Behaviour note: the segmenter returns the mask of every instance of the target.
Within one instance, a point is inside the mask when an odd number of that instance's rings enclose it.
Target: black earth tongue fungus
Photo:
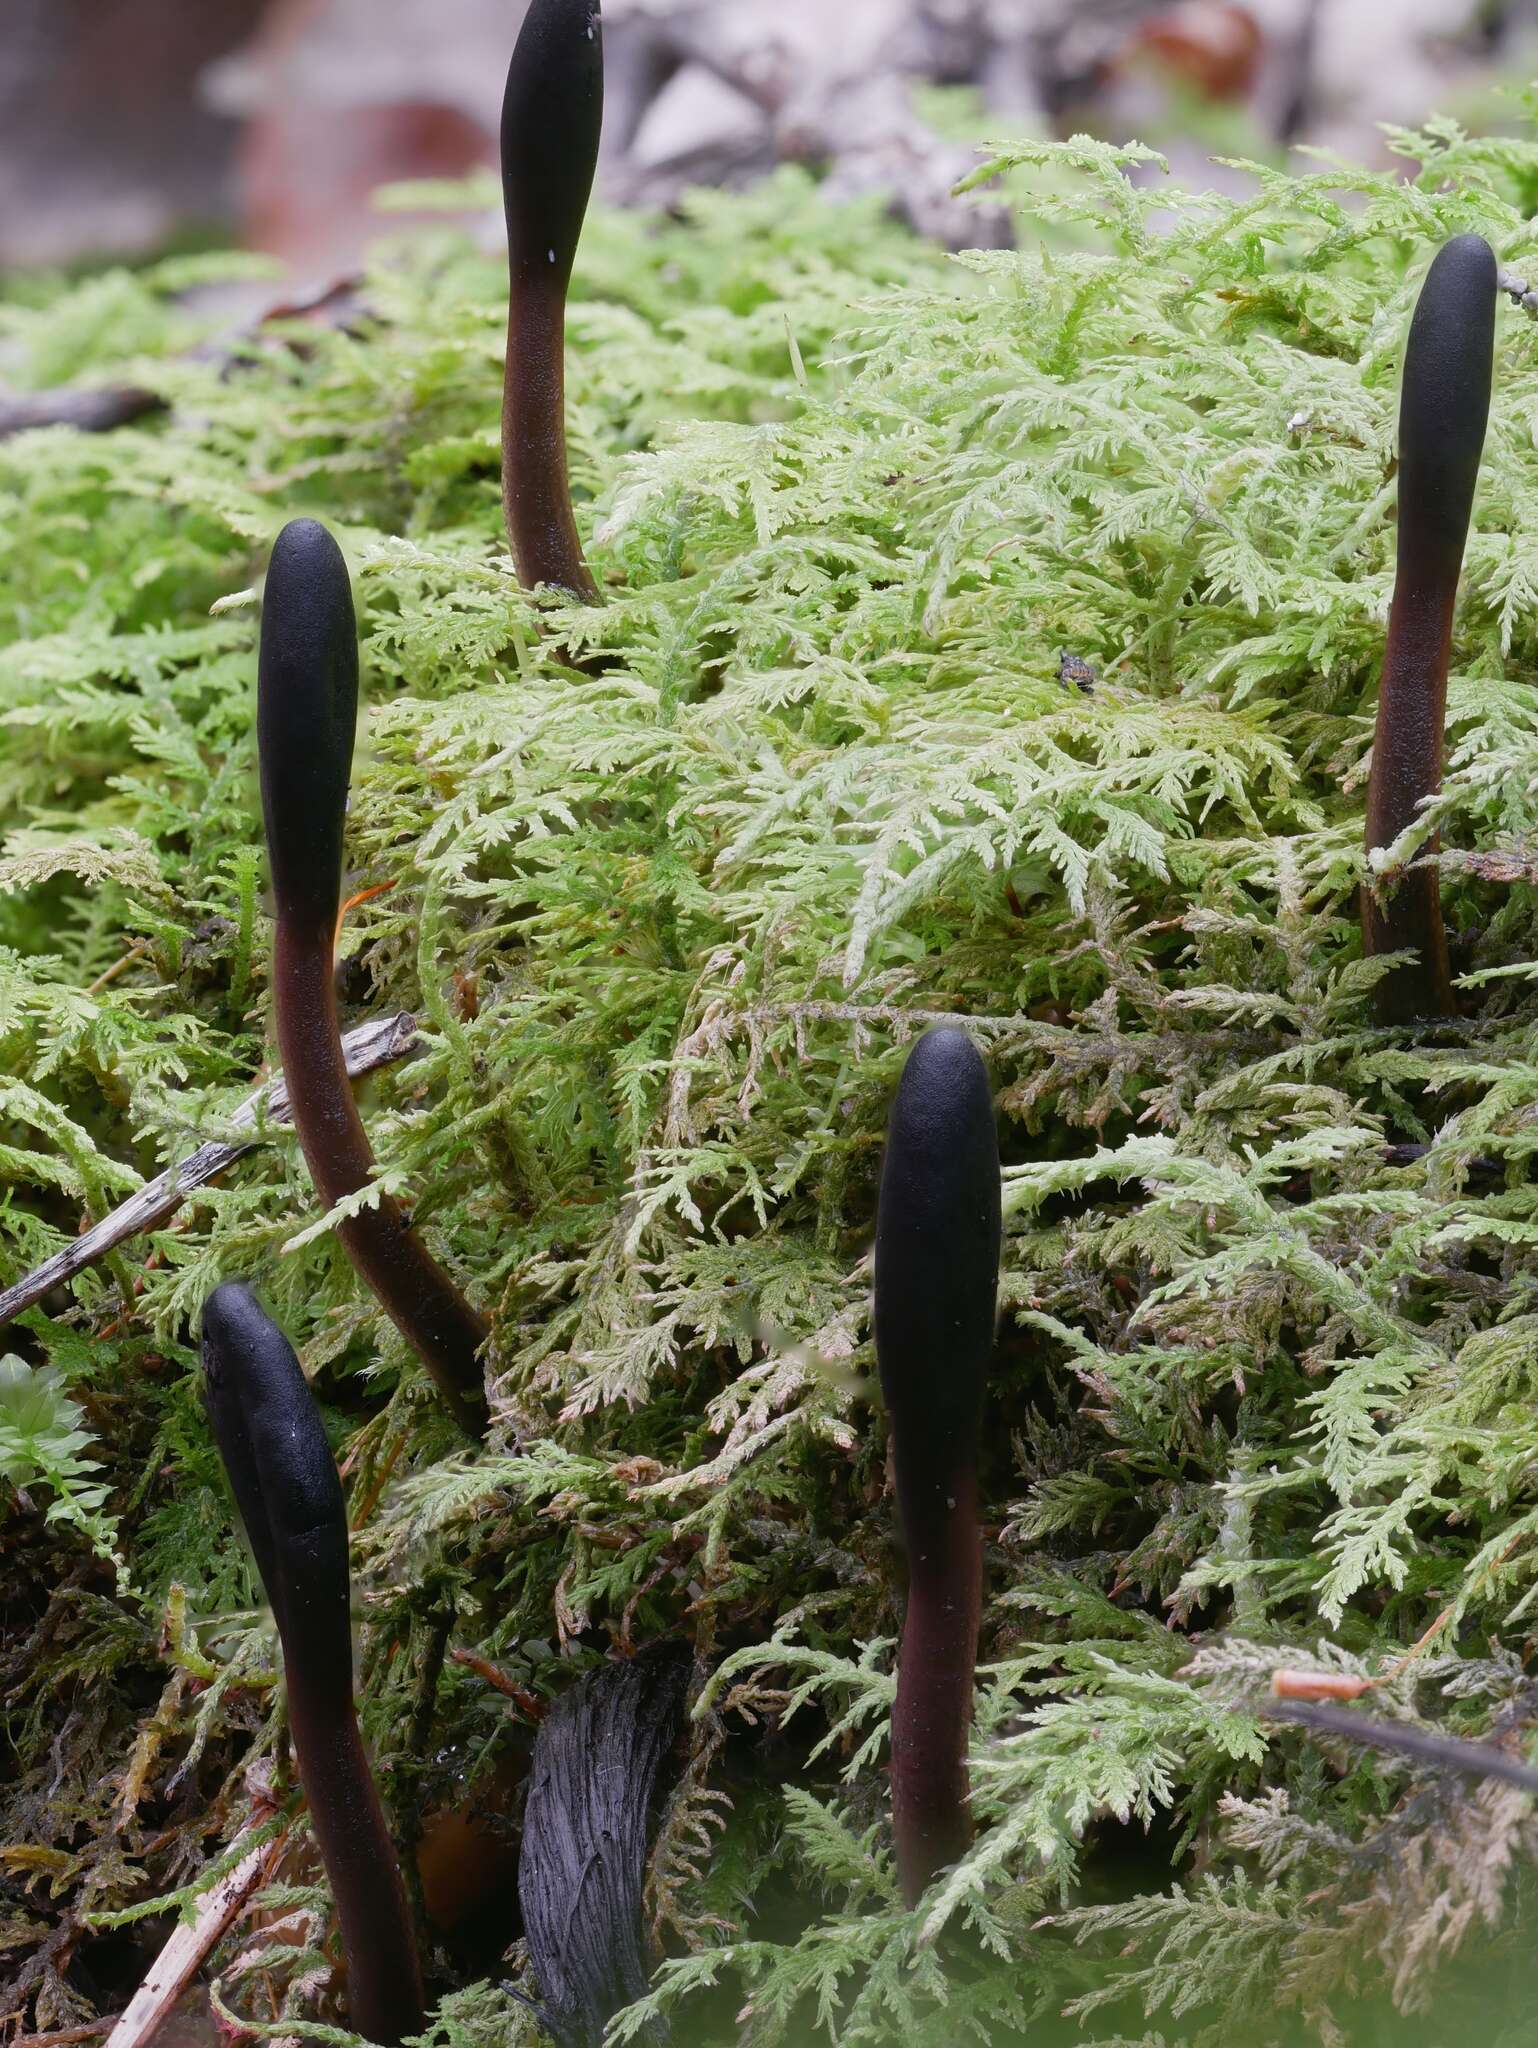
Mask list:
[[[1491,390],[1497,279],[1495,256],[1483,238],[1467,233],[1449,240],[1433,261],[1415,308],[1407,348],[1400,410],[1397,565],[1379,697],[1367,803],[1366,842],[1369,852],[1390,845],[1441,786],[1447,679],[1454,608],[1488,418]],[[1373,994],[1379,1023],[1400,1025],[1456,1012],[1436,869],[1419,867],[1404,876],[1382,905],[1367,886],[1360,902],[1365,955],[1410,950],[1417,956],[1380,979]]]
[[[645,1878],[659,1775],[678,1738],[690,1667],[688,1653],[661,1645],[629,1661],[601,1665],[560,1698],[540,1726],[532,1761],[523,1827],[518,1888],[531,1975],[539,1995],[538,2016],[560,2048],[600,2048],[614,2014],[644,1995],[649,1983],[642,1915]]]
[[[203,1305],[201,1347],[209,1412],[218,1446],[277,1624],[283,1655],[289,1725],[302,1785],[338,1913],[346,1966],[349,2009],[356,2030],[388,2048],[423,2028],[424,1999],[415,1941],[399,1866],[363,1746],[354,1707],[347,1522],[341,1484],[313,1397],[291,1346],[245,1285],[227,1281]]]
[[[271,553],[262,610],[258,700],[260,775],[275,918],[273,983],[276,1029],[295,1127],[317,1192],[328,1208],[371,1182],[375,1164],[345,1070],[334,980],[344,825],[356,725],[358,666],[356,625],[347,567],[335,540],[320,522],[302,518],[285,525]],[[385,1195],[337,1228],[352,1264],[420,1357],[459,1424],[473,1437],[485,1432],[483,1377],[477,1357],[489,1327],[426,1250],[397,1203]]]
[[[963,1029],[946,1026],[921,1036],[908,1057],[892,1108],[879,1199],[875,1249],[874,1316],[878,1363],[890,1422],[897,1500],[910,1575],[892,1730],[891,1785],[899,1878],[907,1901],[914,1903],[939,1871],[963,1855],[971,1839],[965,1768],[980,1614],[982,1568],[977,1466],[986,1372],[993,1343],[1001,1236],[1001,1186],[995,1117],[984,1063]]]
[[[519,579],[526,588],[551,584],[590,601],[598,594],[578,537],[570,498],[565,421],[565,313],[569,283],[596,168],[603,112],[602,30],[599,0],[531,0],[510,61],[502,112],[500,147],[509,258],[509,301],[502,426],[502,478],[506,524]]]

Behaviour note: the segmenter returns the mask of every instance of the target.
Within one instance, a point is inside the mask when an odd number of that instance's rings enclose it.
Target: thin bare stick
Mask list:
[[[281,1843],[259,1842],[199,1901],[192,1925],[177,1925],[109,2035],[105,2048],[143,2048],[179,1999],[191,1978],[258,1886]]]
[[[464,1648],[455,1648],[448,1651],[449,1660],[471,1671],[513,1702],[527,1719],[541,1721],[549,1709],[549,1703],[521,1686],[490,1660]]]
[[[0,392],[0,439],[39,427],[64,426],[87,432],[106,432],[164,408],[166,401],[157,394],[134,387],[77,388],[67,386],[22,393]]]
[[[85,991],[88,996],[94,996],[117,979],[120,974],[140,960],[149,951],[150,941],[141,937],[131,943],[122,955],[92,982]]]
[[[165,1222],[194,1190],[212,1180],[263,1141],[258,1136],[248,1142],[208,1141],[185,1160],[155,1177],[94,1226],[0,1294],[0,1328],[60,1284],[66,1283],[128,1239]],[[348,1075],[354,1079],[407,1056],[417,1045],[415,1016],[405,1011],[360,1025],[343,1037],[342,1048]],[[289,1123],[291,1116],[286,1085],[280,1072],[239,1105],[227,1121],[232,1129],[255,1129],[263,1122]]]
[[[121,2015],[113,2014],[74,2027],[43,2033],[25,2034],[13,2037],[7,2048],[73,2048],[73,2044],[93,2040],[106,2033],[116,2024]]]
[[[1297,1723],[1315,1732],[1334,1736],[1354,1744],[1396,1754],[1436,1770],[1481,1778],[1495,1778],[1532,1792],[1538,1792],[1538,1771],[1487,1743],[1437,1736],[1407,1724],[1383,1722],[1339,1706],[1274,1700],[1263,1709],[1267,1717]]]

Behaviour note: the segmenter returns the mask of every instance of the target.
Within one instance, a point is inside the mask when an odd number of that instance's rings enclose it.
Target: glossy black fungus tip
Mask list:
[[[596,168],[603,115],[602,23],[598,0],[532,0],[512,53],[503,103],[500,141],[510,261],[514,274],[530,282],[546,280],[563,295],[570,278]]]
[[[356,729],[358,685],[357,630],[350,581],[344,557],[332,535],[320,522],[302,517],[283,527],[270,556],[262,607],[257,720],[262,796],[272,889],[279,916],[330,932],[338,913],[344,823]]]
[[[422,2028],[423,2001],[420,1971],[400,1870],[359,1734],[354,1705],[349,1609],[348,1531],[341,1485],[317,1408],[291,1344],[242,1283],[219,1286],[204,1305],[201,1339],[209,1405],[216,1436],[277,1622],[282,1646],[289,1726],[312,1824],[338,1908],[353,2024],[366,2040],[393,2045]]]
[[[1401,399],[1399,496],[1401,545],[1426,545],[1454,551],[1461,562],[1488,420],[1497,300],[1497,264],[1491,247],[1477,234],[1463,234],[1448,241],[1433,260],[1416,303],[1407,346]]]
[[[348,1631],[348,1546],[344,1498],[336,1466],[312,1395],[292,1345],[242,1282],[225,1282],[206,1299],[201,1320],[201,1350],[210,1415],[218,1445],[263,1583],[286,1642],[295,1626],[315,1633],[323,1665],[351,1664]]]
[[[1379,692],[1365,822],[1368,849],[1392,845],[1441,785],[1449,658],[1457,595],[1482,455],[1491,395],[1498,272],[1492,250],[1480,236],[1460,234],[1437,252],[1418,296],[1407,344],[1400,405],[1397,565]],[[1415,958],[1392,969],[1373,989],[1373,1007],[1381,1025],[1398,1026],[1456,1013],[1437,873],[1424,868],[1401,877],[1384,899],[1365,889],[1360,907],[1365,955],[1406,952]]]
[[[915,1403],[910,1449],[964,1455],[977,1421],[984,1377],[993,1339],[1001,1232],[1001,1199],[996,1127],[986,1066],[964,1030],[947,1025],[924,1034],[910,1052],[893,1102],[880,1192],[875,1251],[875,1328],[884,1392],[899,1437]]]

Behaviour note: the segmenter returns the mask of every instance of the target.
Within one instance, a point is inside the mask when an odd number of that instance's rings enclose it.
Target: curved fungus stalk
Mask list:
[[[313,1397],[291,1346],[244,1285],[231,1281],[218,1287],[203,1306],[201,1346],[208,1405],[218,1447],[276,1620],[283,1654],[289,1724],[300,1777],[338,1914],[346,1965],[350,2014],[357,2031],[389,2048],[424,2025],[424,1998],[414,1936],[398,1862],[362,1743],[354,1705],[347,1525],[341,1485]]]
[[[898,1871],[905,1898],[913,1904],[938,1872],[963,1854],[971,1839],[965,1766],[980,1615],[982,1569],[977,1467],[986,1372],[993,1342],[1001,1235],[1000,1171],[994,1114],[985,1066],[964,1030],[943,1026],[920,1037],[909,1055],[891,1111],[877,1218],[874,1299],[876,1348],[892,1436],[897,1503],[908,1558],[909,1585],[892,1728],[891,1782]]]
[[[1415,308],[1406,353],[1400,414],[1397,564],[1378,705],[1367,805],[1366,842],[1369,851],[1389,846],[1441,785],[1448,667],[1454,609],[1490,405],[1497,280],[1495,256],[1481,236],[1466,234],[1450,239],[1433,261]],[[1438,874],[1422,866],[1404,875],[1386,904],[1364,886],[1361,911],[1365,955],[1411,950],[1417,958],[1392,969],[1375,987],[1377,1019],[1386,1026],[1455,1013]]]
[[[506,525],[520,581],[526,589],[547,583],[591,601],[599,595],[576,530],[569,488],[565,418],[565,314],[568,288],[597,162],[603,111],[602,27],[598,0],[531,0],[511,58],[502,109],[500,146],[509,257],[509,301],[502,424],[502,482]]]
[[[356,627],[348,573],[339,547],[324,526],[309,518],[286,525],[272,550],[262,611],[257,720],[263,805],[275,915],[273,982],[276,1029],[295,1126],[316,1189],[327,1208],[371,1182],[375,1163],[345,1072],[334,983],[334,949],[339,910],[343,828],[355,734],[358,674]],[[426,1250],[397,1203],[385,1196],[338,1225],[338,1234],[350,1260],[420,1358],[467,1434],[483,1433],[483,1382],[477,1355],[489,1328]]]

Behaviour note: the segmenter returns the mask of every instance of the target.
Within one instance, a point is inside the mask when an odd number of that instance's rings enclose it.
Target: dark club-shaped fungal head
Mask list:
[[[921,1037],[909,1055],[891,1111],[876,1233],[874,1317],[878,1363],[890,1421],[897,1498],[908,1562],[909,1584],[892,1727],[892,1797],[899,1877],[910,1904],[970,1840],[965,1764],[981,1603],[981,1558],[977,1464],[987,1366],[993,1340],[1001,1235],[1000,1171],[992,1103],[984,1064],[962,1029],[946,1026]]]
[[[356,729],[358,685],[357,629],[348,569],[337,542],[319,521],[303,517],[284,526],[271,553],[262,607],[257,718],[262,795],[272,889],[278,916],[308,931],[334,933],[339,904],[344,823]]]
[[[1448,668],[1454,610],[1487,424],[1491,392],[1497,273],[1493,252],[1479,235],[1459,235],[1446,244],[1432,263],[1415,308],[1406,352],[1400,414],[1396,577],[1380,689],[1367,805],[1366,842],[1369,851],[1392,845],[1441,785]],[[1376,985],[1375,1003],[1380,1022],[1397,1025],[1454,1011],[1438,879],[1433,869],[1419,868],[1403,876],[1383,903],[1364,890],[1361,918],[1365,953],[1411,952],[1414,959],[1393,969]]]
[[[318,1410],[291,1344],[242,1282],[225,1282],[203,1305],[201,1349],[209,1411],[219,1449],[288,1657],[303,1655],[310,1670],[351,1698],[348,1538],[342,1488]]]
[[[908,1058],[891,1111],[880,1193],[875,1254],[875,1328],[881,1379],[895,1441],[895,1454],[904,1514],[933,1489],[945,1494],[955,1470],[975,1464],[986,1368],[992,1345],[1001,1232],[999,1163],[994,1115],[986,1070],[968,1035],[958,1027],[940,1027],[919,1038]]]
[[[599,0],[531,0],[509,65],[502,111],[500,145],[510,264],[514,281],[539,281],[564,297],[571,274],[595,174],[603,115],[602,29]]]
[[[1412,574],[1460,573],[1489,413],[1497,290],[1497,264],[1490,246],[1477,234],[1462,234],[1447,242],[1431,264],[1412,317],[1402,382],[1399,441],[1399,558]]]
[[[276,1619],[282,1649],[289,1726],[314,1832],[335,1899],[347,1968],[349,2008],[356,2029],[372,2041],[393,2045],[422,2027],[424,2000],[414,1937],[399,1865],[362,1744],[353,1701],[348,1534],[341,1485],[316,1406],[290,1343],[243,1284],[227,1281],[204,1305],[201,1334],[206,1390],[214,1432]]]

